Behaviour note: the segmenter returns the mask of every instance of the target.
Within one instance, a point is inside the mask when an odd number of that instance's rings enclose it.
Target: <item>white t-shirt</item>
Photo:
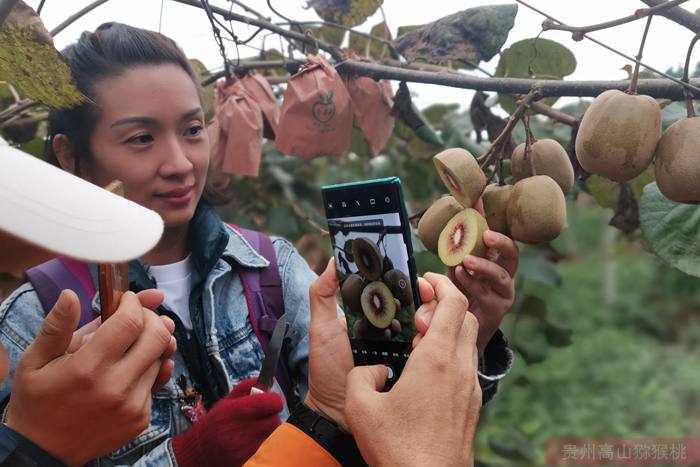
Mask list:
[[[175,263],[150,267],[149,271],[155,279],[157,284],[157,288],[164,293],[164,300],[162,306],[177,315],[186,329],[191,331],[193,327],[190,315],[189,306],[190,282],[192,269],[191,258],[190,254],[184,259]]]

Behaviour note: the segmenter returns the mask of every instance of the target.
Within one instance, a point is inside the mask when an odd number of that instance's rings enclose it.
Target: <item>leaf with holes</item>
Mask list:
[[[432,63],[444,63],[448,61],[459,61],[468,64],[475,65],[482,61],[488,61],[496,55],[506,41],[509,31],[513,26],[518,7],[514,4],[476,7],[464,10],[442,18],[404,34],[394,41],[396,49],[409,61],[422,60]]]
[[[662,195],[655,182],[645,186],[641,199],[639,210],[642,233],[652,251],[665,261],[674,267],[690,275],[700,277],[700,205],[680,204],[669,200]]]
[[[373,15],[382,4],[384,0],[308,0],[308,6],[314,9],[319,16],[326,21],[337,23],[349,27],[354,27],[363,23],[369,16]]]
[[[518,41],[502,52],[496,71],[494,75],[500,77],[548,79],[559,80],[575,71],[576,67],[576,58],[568,48],[554,41],[541,38],[532,38]],[[499,102],[504,109],[511,113],[517,108],[515,101],[511,96],[504,94],[499,94]],[[550,98],[543,101],[549,105],[555,103],[557,98]]]
[[[0,28],[0,76],[15,87],[22,95],[53,108],[69,108],[84,102],[87,98],[75,87],[69,69],[59,52],[55,49],[51,37],[34,11],[21,1],[13,9],[5,22]]]

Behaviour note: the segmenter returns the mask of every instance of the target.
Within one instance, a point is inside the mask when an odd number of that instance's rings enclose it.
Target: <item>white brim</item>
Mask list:
[[[89,262],[104,263],[114,263],[125,262],[139,257],[151,250],[158,243],[163,231],[163,221],[157,213],[118,196],[10,146],[0,139],[0,230],[56,253]]]

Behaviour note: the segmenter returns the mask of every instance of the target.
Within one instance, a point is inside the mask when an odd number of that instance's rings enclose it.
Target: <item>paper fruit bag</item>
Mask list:
[[[352,113],[350,97],[341,78],[333,66],[328,63],[322,56],[308,56],[308,62],[294,75],[289,79],[283,102],[275,147],[280,152],[309,160],[316,157],[327,155],[339,155],[344,153],[350,148],[352,127]]]
[[[274,139],[278,131],[278,126],[280,115],[280,110],[272,88],[266,79],[255,71],[251,71],[239,79],[238,83],[250,94],[259,106],[263,114],[265,126],[264,136],[270,139]]]

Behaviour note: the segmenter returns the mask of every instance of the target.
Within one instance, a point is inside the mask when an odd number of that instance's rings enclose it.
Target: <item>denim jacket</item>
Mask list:
[[[196,269],[205,270],[211,266],[202,281],[201,317],[193,318],[193,324],[201,323],[204,333],[204,347],[217,373],[224,376],[229,390],[242,380],[257,376],[264,356],[262,348],[251,326],[244,291],[238,273],[234,268],[238,266],[258,268],[266,267],[269,263],[254,250],[238,232],[224,225],[212,209],[201,204],[192,223],[192,253]],[[174,356],[175,368],[171,380],[153,396],[151,424],[131,442],[95,462],[98,466],[127,465],[177,465],[170,441],[171,437],[188,429],[192,423],[182,412],[180,398],[184,394],[175,381],[181,375],[190,376],[179,349]],[[278,238],[273,239],[283,290],[284,307],[289,319],[288,341],[285,347],[287,366],[300,397],[306,395],[308,371],[309,287],[316,277],[305,261],[288,241]],[[0,387],[0,401],[8,397],[19,357],[37,335],[45,314],[32,285],[28,283],[18,288],[0,307],[0,341],[8,351],[11,363],[10,375]],[[133,289],[132,269],[142,267],[138,262],[131,262],[130,267],[130,281]],[[276,381],[273,389],[284,398],[284,393]],[[281,420],[287,419],[289,408],[285,405]]]

